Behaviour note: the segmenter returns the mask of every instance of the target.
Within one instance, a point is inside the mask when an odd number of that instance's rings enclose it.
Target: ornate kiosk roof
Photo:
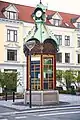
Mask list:
[[[26,48],[26,42],[29,41],[35,40],[36,42],[36,44],[34,48],[33,47],[34,51],[34,52],[31,53],[34,53],[35,52],[35,54],[38,53],[36,54],[40,53],[38,54],[43,53],[47,53],[51,54],[49,53],[54,54],[52,53],[57,52],[59,47],[58,48],[59,44],[58,41],[54,35],[53,31],[47,26],[46,26],[45,22],[46,24],[46,20],[47,14],[46,16],[47,7],[46,7],[40,2],[37,6],[32,14],[32,17],[34,20],[35,25],[31,31],[29,31],[28,35],[25,35],[27,36],[23,39],[25,39],[24,48],[25,48],[24,51],[25,53],[25,49],[26,49],[28,53],[28,50]],[[48,46],[48,50],[47,48]]]

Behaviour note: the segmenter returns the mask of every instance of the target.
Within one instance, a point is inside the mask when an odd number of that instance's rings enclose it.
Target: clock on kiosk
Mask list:
[[[42,10],[43,9],[36,9],[35,15],[37,18],[41,18],[43,13]]]

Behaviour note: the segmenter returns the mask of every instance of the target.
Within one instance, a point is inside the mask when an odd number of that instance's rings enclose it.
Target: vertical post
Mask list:
[[[34,47],[36,42],[34,42],[36,41],[32,39],[28,41],[26,41],[26,45],[29,50],[30,62],[30,71],[29,78],[30,82],[29,95],[29,107],[31,108],[32,107],[31,94],[31,51]]]
[[[26,62],[26,89],[28,92],[29,88],[29,84],[28,86],[29,82],[28,76],[29,74],[29,69],[28,71],[29,65],[28,66],[29,61],[29,57],[27,55]]]
[[[13,103],[15,100],[15,92],[13,90]]]
[[[5,92],[5,101],[7,101],[7,92]]]
[[[7,88],[8,87],[4,86],[5,97],[5,101],[7,101]]]
[[[43,82],[43,58],[41,53],[40,65],[40,68],[41,72],[40,70],[41,76],[40,75],[41,80],[41,90],[43,90],[43,85],[44,87]]]
[[[53,88],[56,89],[56,55],[54,55],[54,81]]]
[[[29,93],[30,95],[29,96],[29,100],[30,104],[29,102],[30,109],[32,107],[31,96],[31,51],[29,51],[30,59],[30,76],[29,74],[30,80],[30,87],[29,91],[30,89]]]

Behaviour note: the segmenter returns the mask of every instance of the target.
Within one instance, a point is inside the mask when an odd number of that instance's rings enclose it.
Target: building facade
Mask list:
[[[33,32],[34,26],[34,20],[32,16],[32,14],[35,8],[28,6],[21,5],[0,1],[0,69],[2,72],[5,71],[13,71],[15,70],[20,73],[20,79],[21,85],[17,87],[17,92],[21,92],[26,89],[26,58],[23,52],[23,50],[24,38],[29,36],[28,35],[32,32]],[[49,32],[50,33],[54,34],[54,35],[57,39],[59,43],[59,52],[58,52],[56,57],[57,61],[57,69],[62,70],[70,69],[79,70],[80,68],[80,15],[77,15],[68,13],[58,12],[50,10],[47,10],[46,15],[46,25]]]

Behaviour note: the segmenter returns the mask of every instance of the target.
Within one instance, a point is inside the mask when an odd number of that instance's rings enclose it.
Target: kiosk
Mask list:
[[[59,98],[58,91],[54,89],[56,89],[56,55],[58,51],[58,42],[53,33],[46,24],[47,19],[46,14],[47,8],[40,2],[37,6],[32,14],[32,18],[34,19],[35,26],[31,31],[31,33],[29,30],[29,34],[26,36],[24,46],[24,53],[26,57],[26,92],[26,99],[28,103],[30,100],[30,104],[34,104],[41,105],[46,104],[59,103]],[[29,48],[27,45],[27,42],[29,46],[33,48],[30,51]],[[33,46],[33,42],[31,41],[35,41],[35,43]]]

